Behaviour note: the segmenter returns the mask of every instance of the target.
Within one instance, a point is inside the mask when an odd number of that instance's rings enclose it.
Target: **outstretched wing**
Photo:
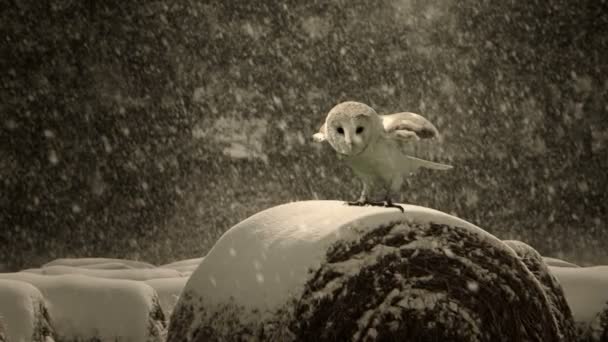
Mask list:
[[[393,139],[399,142],[407,142],[416,141],[421,139],[428,140],[435,138],[439,138],[439,133],[435,126],[422,116],[418,114],[407,112],[398,113],[381,116],[385,132],[385,136],[389,139]],[[403,161],[404,165],[406,165],[405,169],[417,169],[421,167],[436,170],[448,170],[453,168],[450,165],[432,162],[427,160],[414,157],[408,154],[414,152],[424,152],[419,150],[418,145],[425,145],[427,146],[421,146],[423,151],[425,147],[431,146],[424,144],[413,144],[399,143],[400,146],[405,155]]]
[[[406,112],[384,115],[380,115],[387,138],[405,141],[424,139],[438,138],[439,134],[435,126],[422,116],[418,114]]]
[[[316,142],[322,142],[326,140],[326,124],[324,123],[320,128],[318,132],[313,135],[313,140]]]

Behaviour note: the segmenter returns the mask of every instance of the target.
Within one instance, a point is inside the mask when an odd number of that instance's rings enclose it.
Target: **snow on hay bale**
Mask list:
[[[136,280],[143,281],[151,279],[181,277],[182,273],[174,269],[160,268],[155,268],[151,269],[147,268],[143,269],[91,269],[79,267],[58,265],[54,266],[46,266],[36,269],[28,269],[21,272],[41,274],[44,275],[54,275],[77,274],[85,275],[91,277],[111,279],[117,279]]]
[[[580,266],[563,260],[555,258],[549,257],[543,257],[544,262],[549,266],[562,267],[580,267]]]
[[[173,262],[159,266],[160,267],[166,268],[170,268],[186,266],[197,266],[201,263],[204,258],[205,257],[197,257],[199,258],[194,258],[181,260]]]
[[[182,272],[193,272],[198,266],[202,261],[205,257],[201,257],[199,258],[195,258],[178,261],[167,264],[158,267],[173,269]]]
[[[351,207],[337,201],[309,201],[286,204],[263,211],[239,223],[222,236],[189,279],[171,318],[167,342],[218,340],[280,340],[284,341],[391,340],[433,341],[437,340],[496,341],[561,341],[561,332],[552,313],[550,303],[540,283],[513,251],[494,236],[463,220],[428,208],[406,205],[404,215],[399,210],[376,207]]]
[[[0,279],[12,279],[32,284],[39,289],[48,304],[48,312],[59,341],[162,341],[165,327],[165,319],[156,294],[153,288],[142,282],[126,280],[94,278],[81,275],[71,275],[49,276],[23,272],[17,273],[0,273]]]
[[[570,307],[579,332],[579,340],[590,341],[608,341],[608,266],[595,266],[593,267],[580,267],[576,268],[566,267],[549,267],[551,272],[558,280],[564,290],[566,299]]]
[[[117,262],[108,262],[104,263],[100,263],[94,264],[77,266],[80,268],[93,269],[105,269],[110,270],[129,269],[133,269],[137,268],[128,264]]]
[[[56,259],[43,265],[42,267],[55,266],[70,266],[74,267],[89,266],[100,264],[113,263],[126,265],[130,268],[155,268],[156,266],[145,262],[125,259],[107,258],[92,258],[62,258]]]
[[[0,316],[0,342],[7,342],[8,340],[6,336],[5,330],[6,331],[4,327],[3,320],[2,316]]]
[[[0,279],[0,341],[25,341],[44,342],[49,340],[47,338],[54,338],[54,333],[50,323],[49,316],[43,296],[39,290],[30,284],[13,280]]]
[[[532,247],[520,241],[511,240],[502,241],[513,249],[532,273],[540,282],[551,304],[551,309],[563,335],[561,340],[568,341],[572,341],[576,340],[577,333],[571,310],[566,300],[564,292],[560,284],[554,275],[550,271],[547,265],[540,254]]]
[[[147,280],[145,283],[151,286],[156,292],[158,296],[160,304],[167,319],[170,316],[188,279],[185,277],[178,277],[176,278],[164,278]]]

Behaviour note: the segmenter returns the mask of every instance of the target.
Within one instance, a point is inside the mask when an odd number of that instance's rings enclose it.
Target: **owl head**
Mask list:
[[[325,123],[321,128],[319,132],[313,136],[316,141],[322,141],[327,140],[332,147],[339,153],[344,155],[351,156],[357,155],[364,151],[369,144],[377,137],[382,124],[375,110],[365,104],[357,102],[350,101],[338,104],[329,111]]]

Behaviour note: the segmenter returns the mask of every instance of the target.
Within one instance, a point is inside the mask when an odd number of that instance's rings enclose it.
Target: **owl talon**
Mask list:
[[[365,200],[359,200],[351,202],[346,202],[347,205],[352,206],[385,206],[385,203],[383,202],[372,202]]]
[[[365,204],[371,206],[378,206],[382,207],[385,206],[384,202],[376,202],[366,201]]]
[[[348,201],[344,204],[347,204],[349,206],[364,206],[365,204],[365,202],[358,200],[356,201]]]
[[[389,208],[395,208],[399,209],[403,214],[404,212],[404,208],[402,206],[391,203],[393,202],[389,200],[387,200],[384,205],[384,207]]]

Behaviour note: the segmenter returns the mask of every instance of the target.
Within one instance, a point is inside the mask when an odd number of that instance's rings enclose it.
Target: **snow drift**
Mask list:
[[[464,220],[430,209],[405,204],[403,215],[399,210],[376,207],[349,207],[338,201],[305,201],[278,206],[259,213],[239,223],[224,234],[190,277],[171,317],[167,341],[241,340],[322,341],[348,340],[367,341],[376,339],[498,341],[564,341],[568,335],[569,316],[555,317],[552,307],[555,301],[545,290],[545,286],[528,268],[515,251],[490,234]],[[554,287],[557,299],[561,288]]]
[[[47,338],[54,338],[54,333],[51,326],[47,308],[43,297],[39,290],[30,284],[13,280],[0,279],[0,341],[25,342],[48,342]]]
[[[165,319],[156,294],[153,288],[142,282],[126,280],[95,278],[79,275],[48,276],[24,272],[17,273],[0,273],[0,281],[11,279],[31,284],[40,290],[48,306],[48,312],[58,340],[63,341],[163,341],[162,333],[165,328]]]

